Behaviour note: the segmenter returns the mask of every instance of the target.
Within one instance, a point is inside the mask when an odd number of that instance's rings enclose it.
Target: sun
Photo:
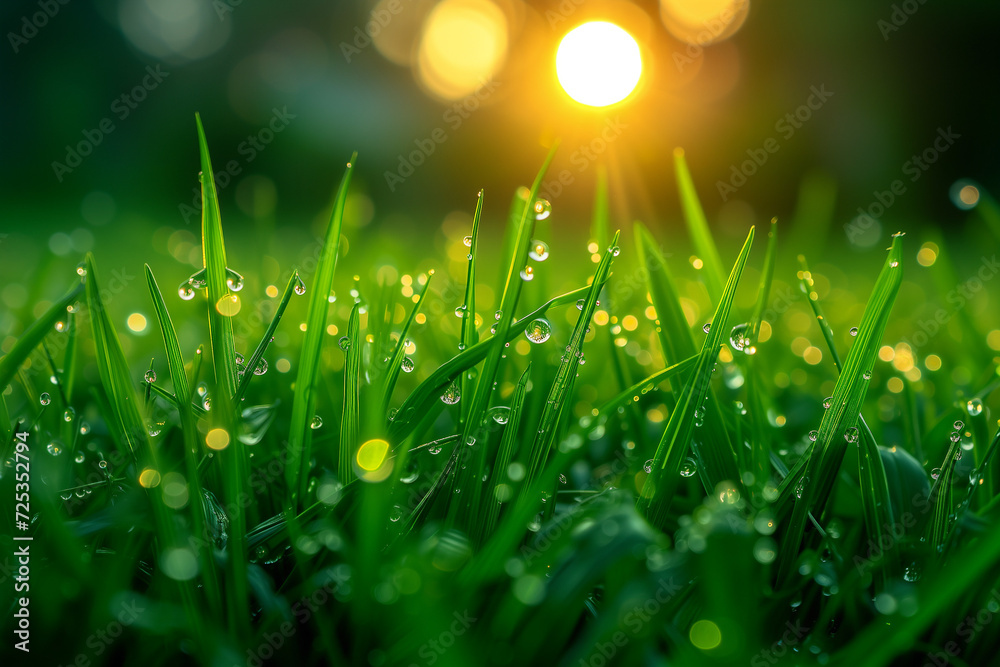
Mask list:
[[[556,71],[559,82],[568,95],[576,101],[587,106],[602,107],[617,103],[628,97],[638,84],[642,71],[642,61],[638,43],[628,32],[613,23],[598,21],[583,24],[573,29],[562,39],[556,55]]]

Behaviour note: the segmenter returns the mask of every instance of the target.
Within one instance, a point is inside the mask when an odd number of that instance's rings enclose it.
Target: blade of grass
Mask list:
[[[778,581],[780,585],[789,578],[798,554],[806,528],[808,512],[820,517],[832,492],[851,434],[855,443],[858,437],[856,425],[862,404],[867,392],[869,379],[893,304],[902,280],[902,236],[896,235],[864,312],[857,337],[849,352],[842,372],[836,383],[830,408],[825,411],[807,463],[794,488],[794,506],[779,548],[779,561]]]
[[[353,480],[352,458],[359,444],[360,420],[360,388],[359,390],[362,345],[360,341],[359,306],[356,302],[350,314],[346,336],[348,341],[344,372],[344,394],[338,458],[338,477],[345,484]]]
[[[309,425],[314,413],[316,398],[316,383],[329,303],[328,299],[333,281],[339,252],[344,209],[356,157],[355,153],[347,166],[338,188],[313,285],[307,312],[305,337],[300,355],[289,433],[286,479],[292,508],[297,508],[299,496],[305,494],[310,456],[312,430]]]
[[[500,486],[509,482],[508,468],[514,457],[519,444],[518,436],[528,381],[530,377],[531,364],[529,361],[516,386],[510,402],[510,411],[494,464],[490,483],[487,488],[485,521],[480,527],[479,544],[485,542],[493,533],[504,502],[500,497]]]
[[[676,147],[674,154],[676,176],[683,213],[697,253],[704,263],[702,272],[712,303],[716,304],[723,293],[724,272],[721,260],[706,219],[686,161],[684,150]]]
[[[183,359],[173,323],[151,268],[146,263],[145,270],[148,287],[161,332],[167,359],[168,369],[176,396],[188,396],[190,392]],[[199,499],[203,498],[203,489],[198,471],[197,453],[198,449],[196,424],[190,400],[177,401],[184,442],[183,449],[188,481],[193,496]],[[196,552],[201,566],[200,571],[210,610],[217,617],[221,615],[222,607],[212,550],[195,542]],[[203,502],[189,502],[195,536],[205,535],[205,507]]]
[[[413,306],[400,332],[394,349],[391,355],[383,388],[381,404],[383,415],[388,413],[389,405],[402,365],[405,354],[407,335],[419,311],[424,299],[428,292],[433,274],[433,270],[427,275],[427,280],[416,302]]]
[[[67,313],[66,308],[76,300],[84,290],[84,284],[77,284],[62,297],[46,310],[44,314],[27,328],[10,351],[0,361],[0,389],[6,388],[11,382],[17,373],[18,369],[62,317]]]
[[[666,521],[667,513],[676,491],[681,467],[689,447],[695,427],[695,411],[700,409],[708,394],[712,371],[724,339],[728,317],[737,286],[752,245],[754,230],[752,227],[731,272],[713,318],[713,322],[688,383],[680,393],[675,408],[671,413],[653,460],[652,469],[645,481],[638,502],[639,508],[654,525],[662,527]],[[740,484],[735,455],[731,449],[709,446],[702,452],[706,477],[713,480],[727,480],[735,484]]]
[[[471,349],[479,340],[476,324],[476,265],[477,261],[479,229],[484,200],[484,191],[480,190],[477,199],[473,222],[470,244],[466,288],[460,337],[460,350]],[[471,392],[471,383],[466,373],[462,373],[460,381],[460,387],[461,395],[468,396]],[[463,423],[468,420],[472,402],[466,402],[462,404],[461,414]]]
[[[240,404],[244,397],[250,381],[255,374],[254,372],[267,349],[290,300],[296,285],[300,280],[297,271],[293,271],[280,300],[274,315],[263,337],[246,365],[246,371],[244,372],[236,391],[236,405]]]

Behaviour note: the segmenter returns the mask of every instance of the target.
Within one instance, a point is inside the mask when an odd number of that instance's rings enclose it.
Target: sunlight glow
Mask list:
[[[620,102],[630,95],[638,83],[642,72],[642,61],[639,47],[635,39],[619,26],[607,22],[588,22],[572,30],[563,39],[556,54],[556,68],[558,80],[568,95],[576,101],[587,106],[602,107]]]

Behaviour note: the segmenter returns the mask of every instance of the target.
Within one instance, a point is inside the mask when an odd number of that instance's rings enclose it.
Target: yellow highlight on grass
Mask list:
[[[389,443],[384,440],[378,439],[373,439],[362,444],[359,448],[356,455],[356,462],[361,469],[368,472],[373,472],[379,470],[383,464],[386,456],[389,450]]]
[[[602,107],[617,103],[629,96],[638,84],[642,71],[642,61],[639,47],[635,39],[621,27],[609,22],[597,21],[582,24],[568,33],[561,42],[556,55],[556,72],[560,84],[572,99],[587,106]]]

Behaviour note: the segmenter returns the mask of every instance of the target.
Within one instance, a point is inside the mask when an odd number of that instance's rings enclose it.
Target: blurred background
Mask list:
[[[358,167],[347,208],[345,263],[338,271],[338,290],[390,263],[406,274],[443,266],[460,286],[476,192],[485,187],[484,239],[498,239],[513,192],[531,180],[553,140],[563,143],[542,190],[554,207],[545,232],[554,256],[578,268],[552,277],[550,288],[577,286],[592,270],[589,231],[595,180],[601,168],[609,174],[612,226],[624,228],[629,253],[632,221],[648,223],[686,280],[698,281],[676,195],[673,149],[682,146],[727,267],[751,225],[781,220],[782,247],[775,294],[797,288],[795,255],[803,252],[820,271],[816,288],[823,299],[839,288],[842,310],[830,320],[856,323],[892,231],[909,231],[909,267],[929,267],[947,244],[954,262],[979,261],[984,227],[1000,228],[988,189],[997,187],[997,22],[1000,4],[980,2],[874,2],[542,0],[390,0],[261,2],[253,0],[35,0],[4,2],[0,119],[4,131],[1,164],[0,329],[14,332],[64,290],[84,252],[95,251],[107,281],[115,270],[127,285],[149,261],[163,284],[176,284],[201,265],[196,112],[200,112],[211,147],[231,262],[258,297],[313,254],[344,164],[356,150]],[[571,100],[557,83],[554,61],[560,39],[574,26],[595,19],[614,21],[637,38],[644,62],[641,82],[626,101],[606,108],[586,107]],[[910,272],[897,311],[927,318],[944,303],[948,288],[966,277],[947,269],[931,292],[932,280]],[[802,363],[819,364],[804,352],[822,346],[803,302],[786,312],[783,331]],[[137,282],[112,310],[135,335],[147,335],[148,304]],[[704,291],[688,285],[692,325],[710,314]],[[752,304],[757,276],[750,270],[740,304]],[[982,299],[974,311],[954,320],[991,319]],[[915,334],[912,321],[891,332],[895,341]],[[196,346],[202,333],[184,330],[181,336]],[[492,294],[487,286],[479,304],[490,309]]]

